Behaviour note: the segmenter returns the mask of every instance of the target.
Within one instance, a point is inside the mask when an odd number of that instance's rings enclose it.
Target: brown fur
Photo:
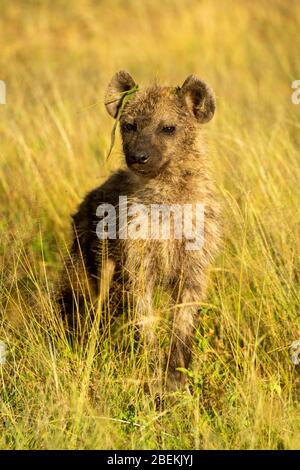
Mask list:
[[[181,88],[164,87],[156,85],[137,91],[126,103],[120,119],[123,148],[128,168],[114,173],[104,184],[87,195],[74,217],[74,237],[71,253],[71,259],[68,263],[60,299],[69,323],[74,325],[74,312],[81,311],[85,292],[92,296],[91,303],[100,297],[102,302],[107,296],[111,284],[116,298],[120,293],[116,286],[124,284],[138,313],[138,322],[141,334],[149,345],[155,344],[155,335],[152,303],[154,286],[161,284],[169,291],[173,300],[173,325],[168,367],[168,386],[171,390],[184,381],[184,374],[175,370],[179,367],[188,367],[194,333],[198,320],[198,304],[204,300],[206,271],[215,254],[219,240],[218,219],[218,206],[216,202],[200,126],[211,119],[214,113],[215,105],[213,94],[206,84],[194,76],[189,76]],[[201,250],[189,251],[185,250],[185,240],[175,240],[173,236],[167,240],[137,239],[100,241],[94,231],[99,220],[96,216],[97,205],[107,202],[117,207],[119,195],[126,195],[129,202],[148,204],[188,204],[203,203],[205,210],[204,245]],[[134,81],[127,72],[119,72],[112,78],[106,96],[106,106],[109,113],[116,118],[122,102],[121,93],[133,87]],[[142,164],[136,162],[141,155],[149,159]],[[176,130],[166,132],[165,127]],[[77,300],[79,309],[74,309]]]

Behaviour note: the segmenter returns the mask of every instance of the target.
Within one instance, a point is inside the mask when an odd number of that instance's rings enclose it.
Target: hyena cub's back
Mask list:
[[[74,217],[74,237],[68,269],[60,300],[69,323],[77,316],[74,310],[80,311],[86,299],[103,301],[109,292],[109,286],[114,286],[121,279],[130,294],[137,313],[140,332],[149,345],[155,343],[152,308],[153,291],[157,284],[162,284],[169,289],[174,304],[171,348],[168,369],[168,387],[171,388],[184,381],[184,376],[175,369],[188,366],[194,330],[198,320],[197,305],[204,299],[206,270],[215,253],[219,241],[218,226],[218,208],[209,174],[201,133],[201,125],[212,118],[215,110],[215,100],[212,92],[206,84],[194,76],[188,77],[181,88],[154,86],[136,91],[124,105],[124,95],[136,85],[128,72],[118,72],[111,81],[106,94],[106,108],[112,117],[120,116],[121,134],[127,169],[116,172],[100,187],[88,194]]]

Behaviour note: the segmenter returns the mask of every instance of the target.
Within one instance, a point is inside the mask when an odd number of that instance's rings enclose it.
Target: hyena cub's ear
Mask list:
[[[194,75],[190,75],[184,82],[179,92],[182,96],[188,108],[200,123],[205,123],[211,120],[214,114],[216,105],[213,91],[209,87],[206,83],[198,78]]]
[[[120,107],[122,103],[123,93],[129,90],[135,86],[135,82],[131,76],[128,72],[122,70],[116,73],[112,78],[107,88],[105,95],[105,105],[108,112],[112,117],[116,118]]]

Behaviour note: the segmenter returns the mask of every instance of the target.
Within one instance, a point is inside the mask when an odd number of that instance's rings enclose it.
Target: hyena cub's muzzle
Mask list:
[[[143,138],[140,145],[131,142],[129,143],[123,143],[123,148],[125,156],[127,166],[135,173],[154,177],[158,173],[163,161],[160,149],[156,148],[155,144],[150,137],[147,139]]]

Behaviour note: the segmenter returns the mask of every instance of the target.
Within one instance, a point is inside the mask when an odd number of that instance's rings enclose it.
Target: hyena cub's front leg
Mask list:
[[[138,249],[140,256],[136,256],[135,252],[128,251],[127,264],[127,268],[130,272],[129,281],[129,287],[131,299],[132,312],[130,312],[130,317],[133,317],[136,330],[137,345],[141,348],[148,368],[149,366],[149,377],[151,377],[151,381],[161,375],[160,373],[157,334],[157,320],[153,305],[154,290],[157,283],[156,276],[156,270],[149,268],[151,262],[144,250],[141,253]],[[133,255],[131,258],[131,252]]]
[[[163,384],[164,365],[165,359],[163,350],[160,348],[158,339],[160,331],[158,313],[153,309],[154,285],[148,282],[143,291],[135,294],[136,298],[135,303],[135,311],[137,323],[137,335],[145,362],[146,375],[143,389],[155,397],[156,406],[160,408],[161,404],[160,398]]]
[[[157,344],[155,332],[155,327],[156,321],[153,309],[153,301],[154,283],[152,277],[144,272],[142,274],[138,273],[131,277],[130,282],[130,290],[133,312],[137,329],[137,336],[145,350],[156,348]]]
[[[174,294],[174,309],[172,333],[171,338],[171,343],[169,352],[167,374],[167,389],[171,391],[184,386],[186,382],[186,374],[176,369],[181,368],[188,368],[190,362],[195,332],[199,319],[198,309],[203,293],[200,285],[186,283],[178,289],[176,297]]]

